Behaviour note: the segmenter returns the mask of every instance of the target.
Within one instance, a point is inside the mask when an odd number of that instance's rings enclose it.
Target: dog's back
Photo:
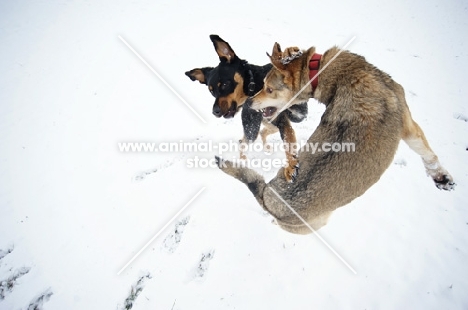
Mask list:
[[[288,183],[283,174],[283,168],[279,170],[277,176],[264,186],[251,182],[250,188],[257,187],[261,198],[260,202],[266,210],[274,216],[282,228],[294,233],[311,233],[308,227],[288,208],[291,207],[316,230],[325,225],[328,217],[335,209],[348,203],[362,194],[377,181],[391,163],[399,143],[403,122],[402,115],[403,107],[406,103],[396,95],[402,88],[386,74],[368,63],[363,57],[344,51],[320,74],[320,82],[316,90],[317,99],[326,105],[326,109],[317,128],[302,148],[299,156],[300,170],[294,183]],[[322,67],[339,51],[333,48],[323,55]]]
[[[346,204],[361,195],[378,180],[391,163],[399,143],[403,124],[404,97],[395,95],[402,92],[402,88],[387,75],[370,64],[361,56],[344,51],[320,74],[320,83],[316,91],[321,98],[316,98],[327,106],[319,125],[300,152],[299,161],[301,165],[296,181],[292,184],[287,184],[279,171],[277,177],[268,184],[299,213],[315,230],[324,224],[319,215],[329,213],[337,208]],[[283,225],[291,224],[291,229],[306,228],[299,218],[293,214],[278,198],[274,192],[266,190],[264,196],[265,207],[276,217],[282,219]],[[324,54],[322,66],[337,53],[338,49],[334,48]],[[290,218],[289,224],[283,218]]]

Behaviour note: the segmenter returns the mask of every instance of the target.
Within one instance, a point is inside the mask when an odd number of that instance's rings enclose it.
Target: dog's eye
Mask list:
[[[273,89],[269,87],[266,88],[267,93],[271,94],[273,91]]]
[[[227,89],[230,85],[230,81],[228,81],[224,82],[221,86],[220,89],[223,90]]]

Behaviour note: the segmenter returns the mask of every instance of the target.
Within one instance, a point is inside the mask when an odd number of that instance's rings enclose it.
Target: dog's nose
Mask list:
[[[213,107],[212,112],[216,117],[220,117],[221,115],[221,110],[218,104],[214,104]]]

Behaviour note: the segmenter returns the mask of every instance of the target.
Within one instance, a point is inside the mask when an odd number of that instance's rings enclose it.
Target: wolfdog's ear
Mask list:
[[[217,35],[210,35],[210,38],[214,45],[215,49],[218,55],[221,62],[225,62],[230,63],[237,57],[235,53],[228,43],[222,39]]]
[[[271,57],[267,52],[268,57],[269,57],[271,62],[275,68],[276,67],[277,69],[284,70],[285,69],[285,65],[282,62],[283,54],[280,46],[276,41],[273,47],[272,53]]]
[[[315,47],[311,47],[304,53],[307,55],[307,59],[310,60],[310,59],[314,53],[315,53],[316,49]]]
[[[202,68],[199,68],[193,69],[189,71],[185,72],[185,76],[186,75],[193,81],[197,80],[202,84],[206,84],[206,76],[214,69],[211,67],[206,67]]]

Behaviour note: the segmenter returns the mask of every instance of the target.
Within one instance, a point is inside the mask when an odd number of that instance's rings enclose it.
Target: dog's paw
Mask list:
[[[443,190],[445,190],[450,191],[455,189],[456,183],[454,182],[452,177],[448,174],[443,174],[438,177],[434,177],[433,179],[437,188]]]
[[[215,156],[215,161],[217,166],[221,169],[226,168],[226,164],[229,162],[227,161],[222,158],[218,156]]]
[[[284,168],[284,175],[288,183],[292,183],[296,180],[298,173],[299,167],[299,163],[296,162],[292,167],[291,165]]]

